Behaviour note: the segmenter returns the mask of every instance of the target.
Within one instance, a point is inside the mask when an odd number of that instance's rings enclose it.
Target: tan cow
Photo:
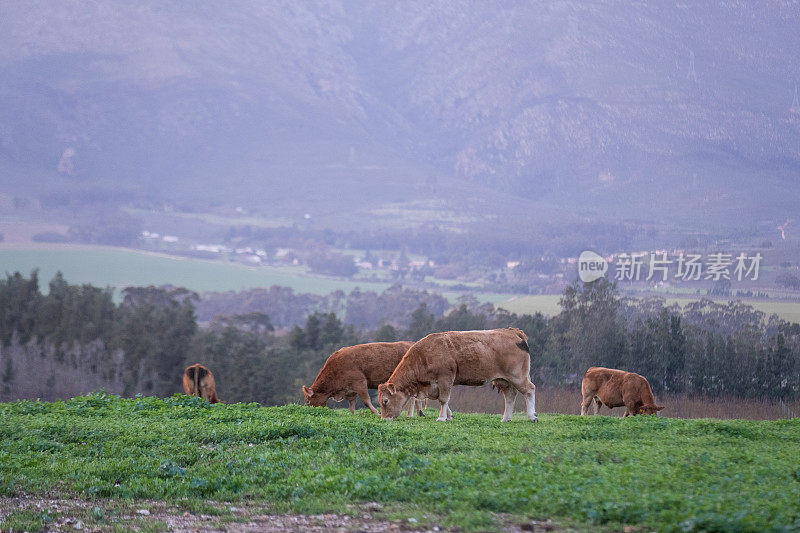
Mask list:
[[[430,334],[412,346],[387,381],[378,387],[381,418],[392,419],[398,415],[409,398],[426,398],[438,399],[441,405],[438,421],[452,420],[449,403],[453,385],[480,386],[490,381],[503,392],[505,399],[505,410],[501,421],[509,421],[513,413],[514,401],[519,390],[525,397],[528,417],[534,422],[538,419],[535,410],[535,388],[530,379],[530,358],[525,332],[515,328],[474,331],[455,331]]]
[[[306,405],[317,406],[324,406],[330,397],[337,401],[348,400],[350,412],[354,412],[356,397],[360,397],[365,406],[377,415],[378,411],[373,405],[367,389],[374,388],[388,379],[406,352],[414,343],[409,341],[369,343],[343,348],[333,353],[320,371],[311,387],[302,386]],[[424,416],[421,402],[412,402],[409,408],[409,416],[413,416],[417,405],[419,405],[419,416]]]
[[[581,387],[582,393],[581,415],[586,415],[590,404],[594,401],[594,414],[597,414],[601,405],[605,405],[610,408],[622,406],[627,407],[624,416],[634,416],[640,414],[648,415],[655,414],[665,407],[655,405],[654,397],[648,382],[644,377],[638,374],[621,370],[598,367],[590,367],[583,378]]]
[[[183,375],[183,387],[186,394],[190,396],[197,396],[205,399],[211,403],[221,403],[217,396],[215,388],[215,381],[213,375],[209,369],[199,364],[195,364],[186,368]]]

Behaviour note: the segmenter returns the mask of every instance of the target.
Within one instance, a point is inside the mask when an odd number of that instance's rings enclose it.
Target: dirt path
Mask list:
[[[2,532],[30,530],[61,532],[103,532],[111,530],[191,532],[228,532],[232,533],[279,532],[353,532],[448,531],[438,522],[429,520],[422,524],[413,519],[387,519],[380,516],[386,511],[382,504],[372,503],[349,506],[348,514],[319,514],[311,515],[270,513],[267,505],[233,504],[210,502],[195,504],[168,504],[159,501],[89,500],[42,496],[23,495],[15,497],[0,497],[0,521]],[[550,521],[521,523],[506,517],[498,517],[504,531],[567,531],[563,528],[554,526]]]

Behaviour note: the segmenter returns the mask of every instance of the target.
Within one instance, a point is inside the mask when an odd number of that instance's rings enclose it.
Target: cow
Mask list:
[[[530,379],[530,359],[526,333],[516,328],[472,331],[454,331],[430,334],[416,343],[410,348],[387,381],[378,387],[381,419],[393,419],[398,415],[409,398],[425,398],[438,399],[441,406],[438,421],[452,420],[452,414],[449,405],[453,385],[479,386],[491,381],[505,396],[505,410],[501,421],[511,420],[518,390],[525,397],[528,417],[532,421],[538,420],[535,410],[535,387]]]
[[[213,375],[209,369],[199,364],[195,364],[186,368],[183,375],[183,386],[185,393],[190,396],[197,396],[205,399],[211,403],[221,403],[216,393],[215,386],[215,381]]]
[[[581,388],[582,396],[581,415],[587,415],[589,406],[594,400],[594,414],[597,414],[601,405],[605,405],[610,408],[622,406],[626,407],[625,417],[639,415],[652,415],[665,408],[655,404],[654,397],[647,379],[636,373],[600,367],[590,367],[583,378]]]
[[[406,352],[414,343],[409,341],[381,342],[361,344],[336,350],[327,360],[310,387],[302,386],[306,406],[324,406],[330,397],[337,401],[348,400],[350,412],[354,414],[356,397],[360,397],[365,406],[378,415],[378,411],[372,403],[368,391],[375,388],[389,377]],[[424,416],[421,402],[412,402],[409,408],[409,416],[413,416],[418,403],[419,405],[418,416]]]

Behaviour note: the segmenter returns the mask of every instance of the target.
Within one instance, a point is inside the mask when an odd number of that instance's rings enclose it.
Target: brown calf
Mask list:
[[[655,405],[654,397],[648,382],[643,376],[635,373],[600,367],[590,367],[583,378],[581,387],[582,393],[581,415],[586,415],[590,404],[594,401],[594,414],[597,414],[601,405],[605,405],[610,408],[622,406],[627,407],[624,416],[646,415],[655,414],[665,407]]]
[[[373,405],[367,389],[375,388],[389,377],[406,352],[413,344],[410,340],[390,343],[384,342],[362,344],[340,349],[330,356],[310,387],[303,386],[302,390],[306,405],[317,406],[324,406],[330,397],[337,401],[348,399],[350,412],[354,412],[356,397],[360,397],[365,406],[377,415],[378,411]],[[412,402],[409,408],[409,416],[413,416],[417,402]],[[424,416],[420,403],[419,416]]]
[[[211,403],[221,403],[216,394],[214,377],[210,370],[199,364],[195,364],[186,368],[183,375],[183,386],[185,393],[190,396],[197,396],[205,399]]]
[[[441,404],[439,421],[452,419],[449,402],[453,385],[479,386],[491,381],[505,395],[505,410],[502,420],[507,421],[511,419],[515,399],[518,391],[525,396],[528,417],[533,421],[537,420],[535,409],[535,387],[530,380],[530,357],[525,333],[515,328],[475,331],[455,331],[430,334],[411,347],[385,384],[378,386],[381,418],[392,419],[398,415],[409,398],[437,398]]]

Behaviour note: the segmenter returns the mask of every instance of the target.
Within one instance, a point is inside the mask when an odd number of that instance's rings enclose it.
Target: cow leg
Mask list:
[[[516,388],[511,385],[511,383],[504,379],[497,379],[492,381],[492,386],[498,390],[498,392],[502,393],[504,397],[505,405],[503,416],[501,420],[503,422],[510,421],[512,417],[514,408],[514,403],[518,392]]]
[[[408,411],[408,417],[413,417],[415,416],[416,404],[416,400],[412,397],[408,404],[407,413]]]
[[[642,403],[630,395],[623,395],[623,403],[626,408],[625,416],[636,416],[638,413]]]
[[[531,389],[527,398],[526,396],[526,401],[527,415],[530,421],[538,421],[538,417],[536,413],[535,406],[535,385],[531,384]]]
[[[440,410],[440,417],[436,419],[438,420],[436,421],[448,421],[452,420],[452,411],[449,406],[449,404],[442,404],[442,406]],[[442,412],[444,412],[444,415],[442,415]],[[444,418],[441,417],[444,416]]]
[[[358,388],[356,392],[361,399],[365,406],[372,412],[379,415],[379,412],[374,406],[371,401],[368,390],[366,382],[362,384],[358,384]]]
[[[448,383],[444,384],[440,382],[439,387],[439,400],[441,404],[440,414],[436,421],[446,421],[452,419],[452,412],[449,407],[450,393],[451,395],[452,380]]]
[[[503,422],[511,421],[512,417],[514,408],[514,403],[517,396],[517,392],[516,388],[510,387],[505,387],[500,390],[504,396],[505,404],[505,408],[503,416],[501,420]]]
[[[526,373],[522,381],[512,382],[513,386],[525,397],[527,414],[528,418],[532,421],[538,421],[538,417],[535,410],[535,387]]]
[[[448,419],[448,413],[449,407],[446,402],[440,400],[440,413],[438,419],[437,417],[437,421],[447,421]]]
[[[421,400],[416,400],[414,401],[418,404],[417,407],[417,412],[418,416],[423,417],[425,416],[423,411],[424,407],[423,401]]]
[[[593,401],[593,396],[589,395],[584,395],[581,404],[581,415],[584,416],[588,415],[589,406]],[[595,409],[595,414],[597,413]]]
[[[346,398],[349,404],[349,408],[350,412],[354,414],[355,410],[355,402],[356,396],[354,395],[352,396],[347,396]]]
[[[601,403],[600,399],[597,397],[595,397],[594,400],[594,415],[597,415],[602,404]]]

